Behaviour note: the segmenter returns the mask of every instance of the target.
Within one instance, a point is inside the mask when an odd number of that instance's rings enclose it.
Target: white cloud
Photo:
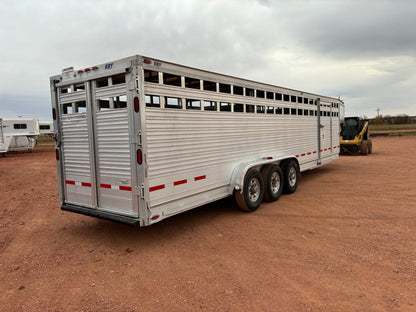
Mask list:
[[[345,100],[347,114],[374,116],[378,107],[384,112],[391,114],[402,113],[416,115],[415,93],[416,73],[415,49],[416,5],[413,1],[372,1],[355,1],[342,2],[310,0],[300,1],[247,0],[239,1],[158,0],[152,1],[40,1],[14,1],[0,0],[0,38],[2,45],[0,52],[0,115],[12,114],[14,108],[32,113],[37,113],[50,119],[49,76],[59,73],[61,69],[70,66],[81,68],[136,54],[142,54],[182,64],[259,81],[341,98]],[[24,107],[15,105],[25,103]]]

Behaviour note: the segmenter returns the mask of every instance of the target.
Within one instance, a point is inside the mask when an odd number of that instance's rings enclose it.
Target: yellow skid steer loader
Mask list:
[[[372,154],[372,143],[369,138],[368,127],[368,121],[362,120],[358,117],[345,117],[344,123],[341,124],[340,142],[341,148],[341,154],[356,154],[360,153],[363,155]]]

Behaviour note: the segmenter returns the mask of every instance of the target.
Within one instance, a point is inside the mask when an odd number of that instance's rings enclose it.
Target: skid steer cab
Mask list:
[[[372,153],[372,143],[369,137],[368,128],[368,120],[363,120],[358,117],[345,117],[344,122],[345,123],[341,123],[340,143],[341,149],[341,154],[348,155],[354,155],[359,154],[366,155]]]

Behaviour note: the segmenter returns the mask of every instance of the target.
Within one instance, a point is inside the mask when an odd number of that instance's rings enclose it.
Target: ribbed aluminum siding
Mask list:
[[[99,173],[101,178],[118,176],[119,177],[130,178],[131,174],[130,165],[128,119],[127,109],[122,110],[102,111],[97,113],[97,122],[96,126],[97,138],[97,146],[100,172]]]
[[[96,117],[96,139],[98,185],[105,184],[111,185],[117,187],[122,186],[131,187],[131,174],[130,159],[129,138],[128,115],[127,109],[117,109],[119,110],[101,111],[97,112]],[[113,189],[99,188],[99,207],[108,208],[112,210],[118,210],[129,214],[132,210],[131,206],[132,192]]]
[[[150,194],[152,204],[156,204],[177,196],[180,189],[170,190],[166,187],[176,180],[187,179],[187,188],[188,194],[201,191],[201,184],[193,183],[191,177],[196,176],[207,175],[204,187],[216,187],[228,184],[234,165],[243,161],[265,156],[279,154],[286,155],[312,152],[317,150],[317,122],[315,117],[266,115],[260,116],[256,114],[251,115],[227,112],[219,112],[172,110],[147,108],[146,113],[147,154],[149,186],[165,184],[165,189]],[[302,161],[310,161],[317,158],[317,153],[303,157]]]
[[[61,119],[62,121],[62,141],[64,153],[64,167],[67,178],[71,178],[71,176],[81,176],[89,179],[85,182],[90,182],[91,175],[90,164],[90,158],[86,114],[75,114],[71,115],[63,115]]]
[[[67,181],[72,181],[92,183],[89,145],[86,113],[80,113],[78,114],[74,114],[62,115],[61,119],[62,131],[63,164],[65,179]],[[91,205],[91,188],[79,188],[68,184],[67,189],[66,201],[72,203],[77,203]]]

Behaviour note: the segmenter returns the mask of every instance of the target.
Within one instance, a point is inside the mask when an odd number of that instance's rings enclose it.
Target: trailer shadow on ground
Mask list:
[[[188,237],[198,234],[199,229],[214,226],[220,222],[225,218],[231,219],[240,217],[246,213],[238,210],[233,197],[231,196],[226,198],[191,210],[166,219],[158,223],[146,227],[136,228],[123,224],[116,223],[111,221],[102,220],[80,215],[75,215],[77,220],[69,226],[65,227],[65,231],[70,233],[70,235],[76,239],[89,240],[93,245],[95,241],[103,243],[103,235],[109,238],[106,242],[112,242],[114,237],[121,241],[135,244],[139,243],[156,244],[167,243],[172,240],[177,239],[184,235]],[[68,212],[62,212],[63,214],[68,215]]]
[[[81,239],[87,238],[93,242],[95,236],[98,240],[102,241],[102,234],[111,237],[123,237],[123,240],[132,242],[147,241],[151,244],[154,243],[158,244],[162,241],[168,241],[184,234],[188,235],[193,232],[197,233],[199,228],[214,227],[218,223],[223,222],[228,219],[231,223],[234,218],[254,218],[258,212],[265,208],[263,204],[258,211],[250,213],[239,210],[233,196],[228,197],[165,219],[150,226],[139,228],[135,228],[127,225],[80,215],[75,215],[78,221],[71,225],[71,235],[77,236]],[[307,183],[311,180],[319,179],[323,176],[332,174],[334,170],[338,170],[337,165],[329,165],[310,171],[303,172],[299,184],[300,189],[303,183]],[[66,212],[61,213],[67,215],[75,216],[74,214]],[[282,194],[281,199],[291,195]]]

